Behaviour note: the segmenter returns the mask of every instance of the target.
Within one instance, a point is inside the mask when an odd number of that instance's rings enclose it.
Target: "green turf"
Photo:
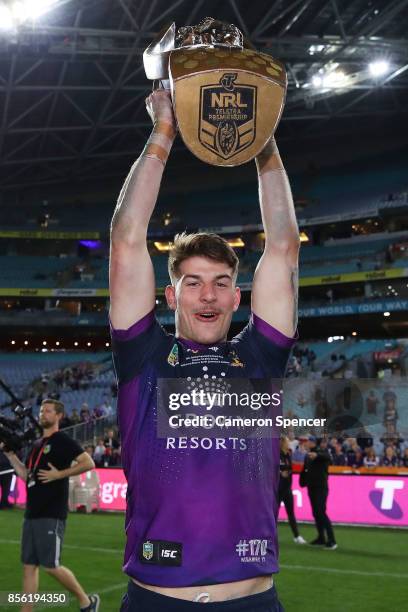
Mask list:
[[[282,524],[279,529],[281,554],[281,573],[275,578],[280,598],[287,612],[390,612],[406,610],[408,598],[408,537],[406,531],[387,529],[337,527],[336,531],[339,547],[336,551],[327,551],[294,544],[288,526]],[[126,579],[121,571],[122,554],[124,542],[123,527],[124,518],[122,514],[69,515],[62,562],[72,570],[88,592],[101,592],[101,612],[118,612],[121,595],[125,589]],[[19,560],[19,539],[23,512],[15,510],[0,512],[0,591],[20,591],[21,571]],[[41,572],[40,591],[62,591],[53,579]],[[315,536],[315,530],[309,526],[301,526],[301,532],[307,540]],[[69,606],[58,609],[72,612],[79,609],[73,600]]]

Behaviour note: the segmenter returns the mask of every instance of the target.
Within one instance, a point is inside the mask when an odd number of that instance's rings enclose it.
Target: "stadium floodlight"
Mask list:
[[[2,4],[0,4],[0,30],[8,30],[12,29],[14,25],[13,16],[11,12],[8,7]]]
[[[330,72],[323,77],[323,87],[328,88],[336,88],[343,87],[347,85],[348,79],[344,72],[340,70],[334,70],[336,71]]]
[[[21,23],[27,19],[26,8],[25,3],[24,3],[20,1],[16,1],[11,5],[10,10],[12,14],[14,25]]]
[[[26,19],[35,19],[43,14],[52,7],[52,5],[56,3],[56,0],[25,0],[18,4],[23,4],[26,14]]]
[[[330,70],[324,74],[317,74],[313,76],[311,82],[314,88],[328,89],[343,88],[348,85],[350,80],[349,76],[345,74],[342,70],[333,69],[336,64],[332,68],[332,70]]]
[[[379,77],[387,73],[389,69],[389,64],[387,61],[383,60],[376,60],[378,61],[374,61],[369,64],[369,68],[371,75],[375,77]]]
[[[24,22],[28,20],[35,20],[56,5],[58,0],[17,0],[7,6],[3,3],[0,4],[0,30],[11,30],[17,27]]]
[[[315,53],[319,53],[323,51],[325,47],[323,47],[325,46],[320,44],[318,45],[311,45],[309,48],[309,53],[310,55],[314,55]]]

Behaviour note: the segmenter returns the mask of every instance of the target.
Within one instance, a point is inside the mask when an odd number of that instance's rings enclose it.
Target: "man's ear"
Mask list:
[[[241,298],[241,292],[239,287],[236,287],[235,290],[234,303],[233,310],[235,313],[238,309],[240,304]]]
[[[171,285],[167,285],[165,289],[165,295],[168,307],[172,310],[175,311],[177,307],[177,304],[175,292],[175,287]]]

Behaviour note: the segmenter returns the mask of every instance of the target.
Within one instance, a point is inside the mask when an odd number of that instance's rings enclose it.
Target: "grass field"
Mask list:
[[[294,544],[287,524],[280,524],[281,572],[276,579],[279,595],[286,612],[397,612],[408,609],[408,537],[406,531],[386,529],[337,527],[336,532],[339,548],[333,552]],[[124,542],[122,514],[108,514],[90,515],[74,514],[69,516],[63,552],[63,564],[72,569],[87,591],[101,593],[101,612],[115,612],[119,610],[121,596],[126,588],[126,579],[121,570],[121,566]],[[0,512],[0,591],[21,591],[21,570],[19,560],[19,546],[20,530],[23,517],[21,510]],[[53,579],[41,572],[40,591],[62,591]],[[309,526],[302,526],[301,533],[307,540],[315,536],[315,530]],[[75,599],[71,601],[70,605],[59,609],[72,612],[78,610]]]

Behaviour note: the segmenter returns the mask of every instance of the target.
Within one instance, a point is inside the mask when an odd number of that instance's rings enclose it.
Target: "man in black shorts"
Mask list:
[[[319,446],[317,440],[314,436],[309,435],[307,444],[308,448],[308,452],[305,458],[304,469],[306,476],[305,480],[318,535],[310,544],[314,546],[322,546],[329,550],[335,550],[337,545],[332,524],[328,516],[326,508],[329,491],[328,484],[328,468],[331,462],[329,453],[327,449]]]
[[[39,584],[39,569],[40,565],[49,574],[53,576],[70,592],[76,597],[82,612],[96,612],[99,608],[99,595],[87,595],[71,571],[60,564],[61,549],[67,516],[69,477],[80,474],[94,468],[94,462],[78,443],[59,430],[59,424],[64,412],[63,403],[53,399],[44,399],[41,405],[39,421],[43,431],[43,437],[35,442],[24,465],[14,452],[6,452],[7,457],[18,475],[27,483],[27,498],[25,516],[23,527],[21,557],[23,565],[23,593],[37,593]],[[31,604],[24,604],[20,612],[27,612],[33,609]],[[73,460],[76,464],[71,467]]]

